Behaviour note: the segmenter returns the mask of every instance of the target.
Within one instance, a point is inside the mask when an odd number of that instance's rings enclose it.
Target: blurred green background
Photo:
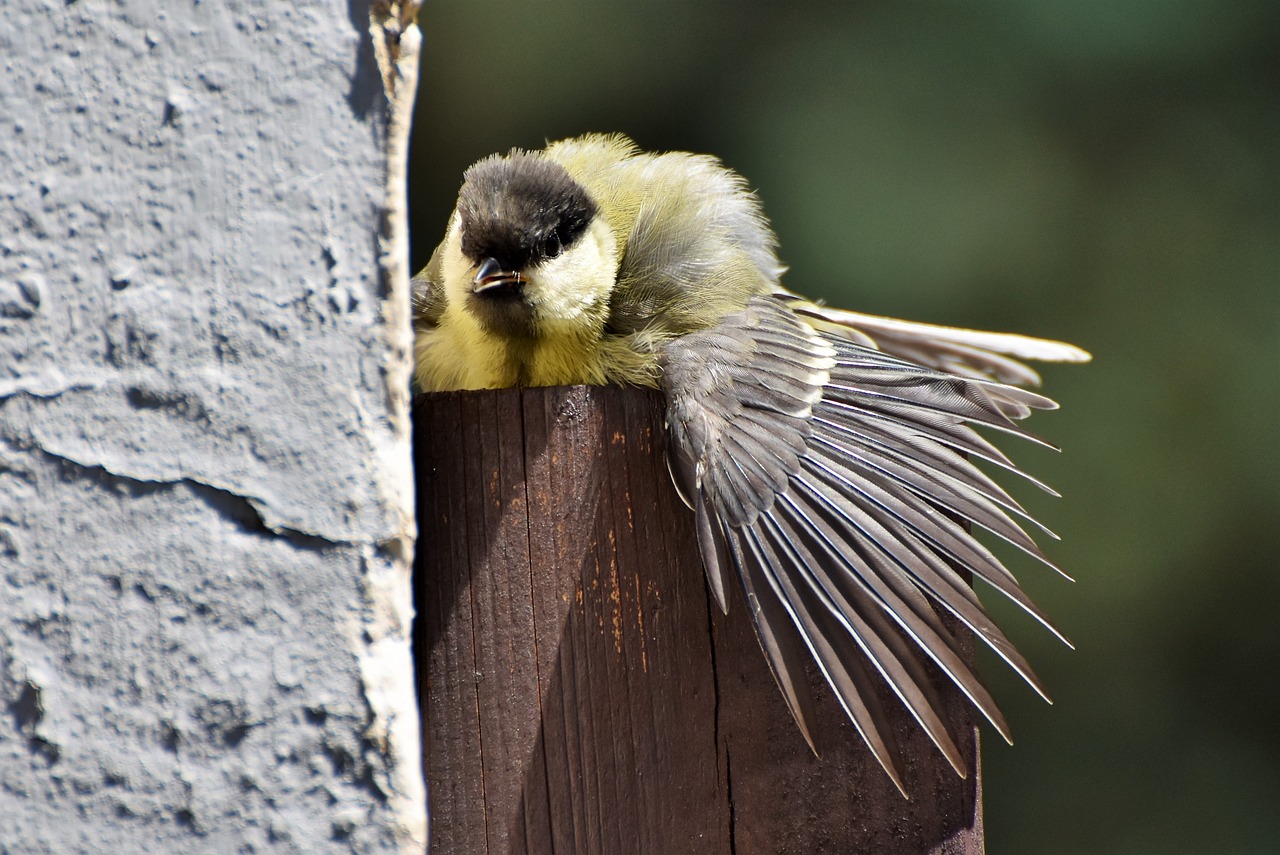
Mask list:
[[[714,152],[756,186],[781,240],[790,287],[841,306],[906,318],[1051,336],[1080,344],[1096,354],[1092,366],[1046,368],[1046,388],[1065,408],[1036,418],[1031,428],[1065,449],[1059,456],[1030,446],[1012,448],[1016,459],[1065,494],[1060,501],[1025,490],[1017,495],[1064,537],[1047,550],[1078,582],[1067,583],[1027,559],[1012,558],[1015,571],[1078,646],[1070,653],[1025,617],[985,596],[1055,696],[1047,706],[990,658],[983,669],[1018,738],[1012,749],[988,730],[984,754],[988,851],[992,853],[1280,853],[1280,458],[1275,435],[1280,396],[1280,3],[1182,0],[782,3],[652,0],[642,3],[509,0],[427,0],[421,17],[426,43],[415,135],[411,192],[415,266],[424,263],[444,228],[464,167],[486,154],[589,131],[623,131],[645,148]]]

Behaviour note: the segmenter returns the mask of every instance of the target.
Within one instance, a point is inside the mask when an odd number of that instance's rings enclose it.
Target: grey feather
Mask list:
[[[693,503],[699,508],[700,545],[709,574],[722,576],[731,564],[756,607],[753,619],[775,676],[808,739],[813,737],[795,689],[804,679],[793,656],[782,656],[784,635],[798,635],[877,758],[900,787],[902,778],[863,664],[869,662],[961,775],[965,763],[942,716],[941,701],[919,659],[930,658],[1007,740],[1009,727],[989,692],[977,678],[939,614],[949,612],[985,642],[1043,696],[1044,687],[1002,631],[991,620],[961,573],[983,579],[1060,636],[1002,563],[957,521],[970,521],[1049,565],[1049,561],[1015,518],[1036,522],[997,484],[963,455],[971,454],[1021,474],[1006,456],[972,429],[984,426],[1034,441],[1015,421],[1031,411],[1055,406],[1048,398],[979,376],[962,376],[915,363],[815,328],[782,298],[759,297],[709,330],[675,338],[661,352],[674,458],[691,462],[702,473]]]

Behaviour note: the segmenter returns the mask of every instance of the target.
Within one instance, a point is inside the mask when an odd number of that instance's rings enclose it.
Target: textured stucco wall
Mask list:
[[[327,2],[168,2],[164,0],[17,0],[0,13],[0,490],[0,852],[378,852],[403,846],[390,759],[367,690],[369,660],[380,642],[399,666],[408,661],[402,626],[377,639],[369,588],[396,573],[395,544],[405,525],[394,469],[410,463],[389,415],[376,237],[382,205],[384,100],[368,42],[368,4]]]

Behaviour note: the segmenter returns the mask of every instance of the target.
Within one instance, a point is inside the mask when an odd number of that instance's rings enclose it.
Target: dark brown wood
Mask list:
[[[421,395],[415,407],[419,499],[418,652],[433,855],[588,855],[855,853],[970,855],[983,852],[975,728],[960,725],[971,774],[962,782],[901,709],[894,713],[911,801],[902,798],[868,752],[826,688],[811,674],[819,700],[821,760],[811,755],[778,694],[738,596],[726,618],[710,605],[688,511],[677,498],[666,469],[662,399],[657,393],[601,387],[565,387]],[[963,701],[951,691],[948,712],[956,722],[968,721]]]

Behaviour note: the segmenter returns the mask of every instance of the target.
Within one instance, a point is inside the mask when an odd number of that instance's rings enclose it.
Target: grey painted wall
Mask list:
[[[326,2],[166,2],[162,0],[18,0],[0,16],[0,491],[0,852],[375,852],[401,849],[406,839],[397,774],[369,686],[370,660],[379,674],[407,667],[407,625],[379,613],[369,588],[400,578],[394,545],[403,542],[406,516],[396,483],[410,463],[383,384],[396,373],[383,342],[376,238],[382,202],[384,100],[367,37],[368,4]]]

